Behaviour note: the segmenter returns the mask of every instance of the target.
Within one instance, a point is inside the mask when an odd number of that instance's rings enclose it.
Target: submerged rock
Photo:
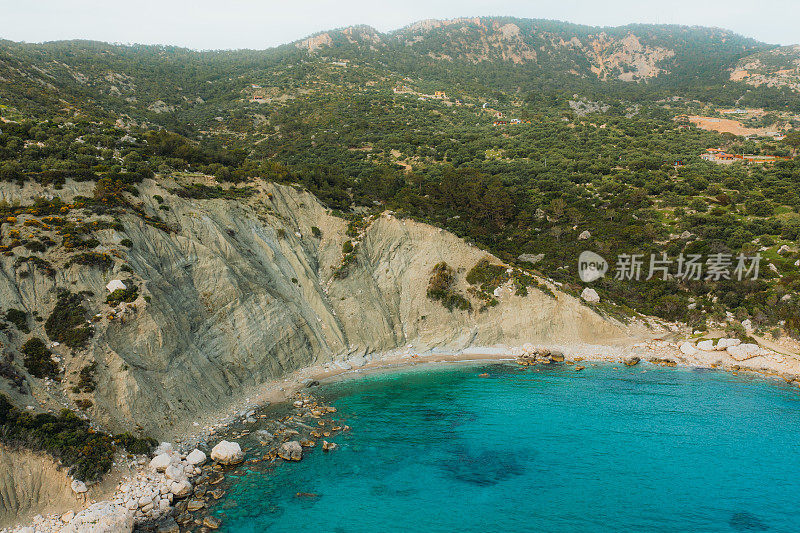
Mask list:
[[[210,529],[218,529],[222,523],[221,520],[213,516],[206,516],[203,520],[203,525]]]
[[[631,356],[627,358],[624,361],[625,366],[634,366],[638,364],[641,360],[638,356]]]
[[[279,448],[278,452],[278,456],[287,461],[298,461],[302,459],[303,452],[301,444],[297,441],[290,441],[282,444]]]

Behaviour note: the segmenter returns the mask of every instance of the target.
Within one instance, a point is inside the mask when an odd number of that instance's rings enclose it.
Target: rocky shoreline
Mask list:
[[[162,443],[151,458],[143,456],[135,458],[135,474],[123,479],[111,497],[94,503],[77,513],[71,511],[59,516],[35,517],[33,525],[4,530],[0,533],[103,532],[144,531],[162,533],[192,530],[211,531],[221,526],[219,519],[208,513],[209,504],[225,495],[219,485],[224,479],[226,470],[240,463],[300,461],[305,450],[318,446],[324,451],[334,450],[337,444],[326,440],[350,428],[332,418],[336,408],[321,404],[310,391],[321,382],[351,378],[371,372],[387,372],[422,364],[473,362],[484,360],[516,361],[519,365],[563,364],[578,372],[593,362],[619,363],[629,367],[644,362],[666,366],[691,366],[738,372],[748,371],[800,385],[800,359],[765,348],[724,338],[689,341],[654,340],[627,346],[537,346],[530,343],[520,347],[475,348],[451,353],[392,353],[347,359],[301,370],[284,379],[263,386],[261,393],[246,397],[236,408],[244,407],[215,424],[206,426],[174,444]],[[243,451],[237,440],[253,434],[261,447]],[[83,493],[85,489],[79,481],[72,486],[76,493]],[[273,416],[262,412],[270,403],[273,399]]]

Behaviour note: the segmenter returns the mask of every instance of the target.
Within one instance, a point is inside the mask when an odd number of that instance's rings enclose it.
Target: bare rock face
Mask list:
[[[212,460],[225,465],[231,465],[241,463],[244,459],[244,454],[241,449],[240,445],[236,442],[231,442],[223,440],[212,449],[211,456]]]
[[[0,444],[0,529],[20,523],[29,523],[36,514],[62,514],[76,504],[75,494],[71,488],[71,481],[64,468],[60,468],[49,456],[22,449],[11,449]]]
[[[100,251],[113,252],[123,235],[133,243],[109,272],[82,265],[65,266],[66,258],[49,251],[43,257],[55,266],[54,278],[34,270],[26,277],[0,276],[0,302],[47,318],[53,310],[55,290],[63,287],[88,294],[85,303],[89,316],[100,315],[93,324],[94,334],[81,357],[74,357],[64,345],[55,348],[69,373],[77,373],[90,361],[98,361],[92,413],[98,423],[112,432],[125,431],[138,423],[148,435],[163,439],[192,430],[191,423],[212,406],[224,406],[237,392],[316,362],[337,362],[344,368],[360,367],[368,354],[393,350],[411,344],[419,351],[435,348],[454,351],[480,346],[586,342],[631,344],[630,328],[598,315],[581,301],[554,288],[556,298],[532,287],[527,296],[511,295],[485,313],[452,312],[427,297],[426,290],[434,265],[444,261],[456,271],[468,271],[488,254],[447,232],[386,213],[365,224],[352,262],[347,265],[347,275],[334,275],[342,266],[342,244],[349,239],[346,220],[334,216],[310,194],[287,186],[256,182],[251,199],[213,199],[198,201],[169,192],[179,185],[166,178],[144,181],[137,187],[146,203],[158,194],[169,209],[159,213],[176,231],[161,231],[131,214],[120,215],[121,229],[99,231]],[[77,195],[92,196],[92,184],[67,181],[59,191],[43,186],[7,184],[0,192],[0,199],[27,205],[37,196],[58,195],[67,203]],[[106,297],[108,280],[125,278],[140,288],[140,297],[123,320],[107,319]],[[0,270],[13,271],[15,258],[0,255]],[[0,343],[19,350],[18,341],[0,332]],[[455,281],[463,294],[467,283],[460,274]],[[46,338],[41,325],[31,334]],[[121,272],[123,264],[133,272]]]
[[[278,452],[278,456],[287,461],[297,461],[301,460],[303,455],[302,448],[301,444],[297,441],[290,441],[282,444],[279,448]]]
[[[73,480],[71,484],[71,488],[73,492],[77,494],[81,494],[87,492],[88,489],[86,485],[83,481],[77,480]]]
[[[110,502],[99,502],[76,514],[69,523],[61,532],[66,533],[128,533],[133,530],[134,518],[134,512],[121,505],[116,505]]]

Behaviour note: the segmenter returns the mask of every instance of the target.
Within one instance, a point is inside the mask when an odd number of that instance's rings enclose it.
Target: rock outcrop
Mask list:
[[[239,444],[235,442],[231,442],[223,440],[214,447],[211,452],[211,459],[221,464],[230,465],[241,463],[244,459],[244,454]]]
[[[52,278],[33,269],[24,277],[17,274],[13,257],[0,256],[0,302],[47,318],[54,307],[56,288],[85,291],[88,312],[98,315],[93,322],[94,334],[86,350],[70,352],[65,346],[51,347],[67,373],[74,375],[90,363],[96,363],[96,388],[91,394],[93,418],[110,431],[125,431],[138,424],[152,436],[168,438],[189,430],[195,417],[227,402],[239,391],[314,363],[339,360],[339,367],[362,366],[364,354],[398,349],[429,350],[456,350],[477,346],[510,345],[526,343],[627,343],[626,327],[602,317],[553,286],[555,298],[532,287],[527,296],[504,294],[499,305],[484,312],[450,311],[425,295],[433,266],[443,261],[463,273],[488,254],[437,228],[385,214],[364,227],[346,276],[337,274],[342,267],[342,244],[349,239],[346,221],[331,214],[310,194],[291,187],[257,182],[253,196],[246,199],[187,199],[171,193],[181,185],[167,178],[139,183],[139,198],[177,232],[161,231],[132,214],[120,215],[121,228],[99,231],[99,250],[122,257],[110,271],[84,265],[64,266],[66,260],[53,251],[44,255],[56,268]],[[92,184],[68,182],[59,191],[33,184],[4,186],[0,200],[29,204],[35,197],[59,195],[66,203],[77,195],[92,196]],[[129,279],[141,289],[138,299],[112,319],[105,301],[110,280]],[[34,381],[38,398],[55,398],[42,383]],[[153,197],[160,197],[168,211],[159,210]],[[459,290],[465,292],[468,284],[458,275]],[[15,345],[0,333],[0,343]],[[123,237],[131,246],[118,246]],[[44,330],[31,333],[46,338]]]
[[[134,520],[134,513],[123,505],[119,505],[109,502],[99,502],[76,514],[62,531],[64,533],[128,533],[133,530]]]

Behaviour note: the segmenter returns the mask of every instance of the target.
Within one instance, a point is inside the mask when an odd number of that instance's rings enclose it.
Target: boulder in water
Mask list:
[[[223,440],[212,449],[211,455],[211,459],[221,464],[230,465],[241,463],[244,459],[244,454],[241,449],[240,445],[236,442],[232,442]]]
[[[302,459],[303,452],[301,444],[297,441],[290,441],[282,444],[279,448],[278,452],[278,456],[287,461],[298,461]]]

